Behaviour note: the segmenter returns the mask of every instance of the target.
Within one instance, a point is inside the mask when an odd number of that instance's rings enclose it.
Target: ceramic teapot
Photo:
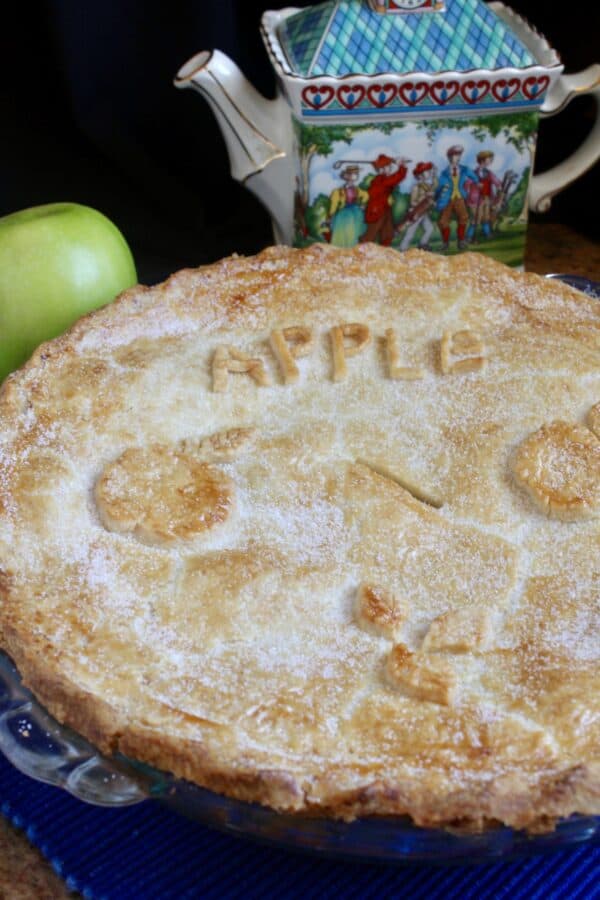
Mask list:
[[[199,52],[180,68],[174,85],[198,89],[212,107],[228,148],[232,175],[260,198],[272,217],[275,241],[300,246],[320,240],[344,247],[369,239],[403,250],[416,245],[443,254],[478,249],[516,267],[523,264],[528,209],[547,211],[554,195],[594,164],[600,155],[599,117],[585,141],[569,158],[549,171],[532,176],[539,117],[558,114],[574,96],[593,91],[600,101],[600,64],[578,74],[565,76],[559,56],[539,33],[503,3],[466,0],[328,0],[310,8],[264,12],[261,32],[277,77],[278,97],[267,101],[250,85],[233,62],[218,50]]]

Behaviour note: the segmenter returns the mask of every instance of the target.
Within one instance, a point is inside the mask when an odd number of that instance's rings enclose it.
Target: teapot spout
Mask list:
[[[175,86],[179,88],[194,88],[203,95],[211,107],[223,134],[229,155],[232,178],[244,182],[251,176],[263,170],[269,163],[286,156],[286,151],[279,146],[278,137],[275,132],[277,117],[280,112],[278,100],[270,101],[260,95],[231,60],[219,50],[198,52],[180,68],[174,80]]]

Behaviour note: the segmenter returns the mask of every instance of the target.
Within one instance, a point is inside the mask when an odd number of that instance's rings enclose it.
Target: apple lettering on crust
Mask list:
[[[388,328],[385,333],[386,354],[388,363],[389,377],[393,379],[410,380],[417,380],[422,379],[425,375],[424,369],[416,367],[408,367],[400,364],[400,357],[396,333],[394,329]]]
[[[443,376],[467,374],[482,371],[488,362],[483,341],[477,333],[469,329],[445,332],[440,341],[440,369]],[[213,392],[221,393],[231,389],[231,374],[246,374],[260,387],[272,386],[272,380],[263,359],[256,355],[251,356],[240,349],[229,345],[218,345],[214,352],[211,364]],[[269,335],[268,342],[285,385],[293,385],[299,381],[300,373],[296,360],[309,355],[313,350],[315,341],[313,329],[307,326],[296,325],[272,330]],[[361,353],[372,340],[371,330],[366,324],[354,322],[334,325],[329,332],[332,363],[332,378],[334,382],[343,382],[348,376],[347,359]],[[393,327],[385,329],[383,340],[386,362],[386,368],[382,375],[393,380],[416,381],[425,378],[427,372],[423,367],[402,365],[398,336]]]
[[[345,323],[331,329],[330,335],[332,348],[333,362],[333,380],[337,382],[345,379],[347,375],[347,366],[346,361],[347,357],[354,356],[361,352],[371,340],[370,330],[367,326],[359,323]]]
[[[478,334],[468,329],[456,331],[448,331],[444,333],[440,345],[440,355],[441,369],[444,375],[455,374],[463,374],[471,372],[481,371],[486,365],[483,342]]]
[[[247,374],[260,386],[266,386],[271,383],[263,361],[257,357],[251,357],[236,348],[229,345],[219,345],[214,352],[212,367],[213,381],[213,391],[218,392],[225,392],[228,387],[230,373]]]
[[[311,352],[314,342],[312,329],[301,326],[293,326],[282,329],[276,329],[271,332],[270,339],[270,344],[282,372],[284,383],[290,383],[298,380],[300,372],[295,360],[300,357],[306,356]]]

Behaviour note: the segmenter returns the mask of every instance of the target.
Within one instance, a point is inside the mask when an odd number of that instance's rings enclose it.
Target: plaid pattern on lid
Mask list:
[[[445,11],[383,16],[373,11],[365,0],[327,0],[327,2],[305,9],[285,19],[279,30],[281,45],[293,70],[303,76],[363,74],[372,75],[387,73],[462,71],[474,69],[522,68],[536,63],[535,58],[499,17],[482,0],[447,0]]]

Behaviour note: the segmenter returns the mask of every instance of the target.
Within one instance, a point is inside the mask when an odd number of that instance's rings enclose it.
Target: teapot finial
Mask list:
[[[367,0],[368,5],[376,12],[383,14],[401,14],[421,12],[438,12],[444,10],[445,4],[444,0]]]

